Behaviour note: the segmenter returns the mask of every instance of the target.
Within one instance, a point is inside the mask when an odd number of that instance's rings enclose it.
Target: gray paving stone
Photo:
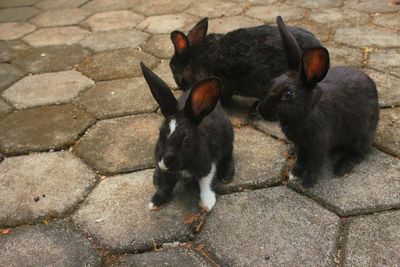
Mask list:
[[[324,8],[339,7],[343,5],[343,0],[317,0],[319,1],[311,0],[290,0],[286,3],[306,8],[314,9],[315,8]]]
[[[76,157],[69,152],[58,152],[54,153],[43,153],[17,157],[6,158],[0,166],[0,187],[2,193],[0,197],[2,204],[0,208],[0,225],[13,225],[30,222],[36,222],[50,216],[55,217],[63,216],[67,212],[77,205],[85,196],[96,181],[94,173]]]
[[[400,255],[398,252],[400,245],[400,227],[398,223],[400,220],[400,214],[399,210],[394,212],[382,213],[363,217],[353,218],[350,221],[346,231],[345,238],[347,242],[344,247],[344,266],[396,266],[400,261]]]
[[[383,70],[390,73],[394,75],[400,76],[400,50],[394,50],[392,49],[388,50],[384,50],[380,49],[377,51],[373,51],[369,56],[367,63],[370,67],[380,70]]]
[[[239,127],[245,126],[249,123],[250,117],[250,112],[253,105],[257,100],[256,98],[246,97],[235,95],[227,102],[223,104],[223,109],[227,112],[234,127],[241,128]]]
[[[244,13],[248,16],[259,19],[263,21],[270,22],[272,23],[276,21],[276,16],[280,15],[287,21],[292,21],[304,19],[308,12],[306,9],[285,4],[273,4],[275,5],[263,6],[257,6],[251,7]]]
[[[0,247],[3,247],[0,251],[0,265],[12,267],[25,266],[100,266],[101,262],[101,258],[93,248],[89,242],[84,237],[68,228],[67,225],[58,222],[47,225],[30,225],[18,227],[10,230],[10,233],[0,239]]]
[[[4,116],[4,115],[9,113],[12,109],[11,106],[8,105],[5,101],[0,98],[0,117]]]
[[[296,21],[290,22],[290,26],[294,26],[306,29],[311,32],[316,36],[316,38],[322,42],[327,42],[331,37],[331,36],[334,32],[335,31],[331,28],[326,26],[327,25],[317,23],[313,21],[307,20],[303,20],[299,21]]]
[[[339,218],[334,214],[324,209],[314,202],[284,187],[275,187],[273,188],[232,194],[222,196],[218,199],[213,211],[208,217],[196,242],[204,245],[205,249],[217,258],[221,265],[228,266],[325,266],[334,265],[333,261],[336,251],[336,244],[339,232]]]
[[[119,11],[112,11],[108,12],[98,13],[92,16],[82,23],[83,26],[88,28],[95,32],[98,31],[104,31],[124,29],[129,29],[133,28],[144,19],[144,16],[125,10]]]
[[[148,1],[143,1],[133,6],[132,10],[146,16],[156,15],[160,15],[176,13],[180,13],[182,12],[189,7],[192,2],[195,2],[192,0],[173,0],[175,1],[169,0],[146,0]]]
[[[156,34],[169,33],[175,30],[187,30],[197,23],[198,18],[188,14],[180,13],[182,14],[169,14],[165,15],[153,16],[148,17],[137,26],[138,29],[146,31],[152,33]]]
[[[365,69],[364,71],[373,79],[376,84],[378,91],[379,98],[379,102],[381,107],[388,107],[393,106],[400,105],[400,90],[397,90],[397,87],[400,83],[400,78],[395,77],[389,74],[379,72],[372,70]]]
[[[228,184],[222,184],[218,186],[218,191],[243,190],[241,189],[258,188],[279,183],[283,177],[283,172],[286,166],[286,159],[285,154],[287,149],[284,143],[280,142],[257,131],[248,127],[235,130],[234,155],[236,172],[233,181]]]
[[[122,49],[127,48],[136,48],[146,41],[150,34],[134,30],[114,30],[116,31],[98,32],[88,36],[81,41],[81,45],[90,49],[95,52],[100,52],[110,50]]]
[[[63,148],[73,143],[85,130],[89,126],[95,123],[95,119],[89,114],[73,105],[62,105],[58,106],[46,106],[20,111],[13,112],[4,118],[0,120],[0,127],[2,130],[0,133],[0,150],[6,155],[14,155],[23,153],[40,151]]]
[[[49,73],[27,76],[4,91],[2,95],[8,101],[13,104],[16,109],[21,109],[43,105],[65,103],[71,101],[71,99],[75,97],[83,90],[93,85],[95,83],[75,70],[66,71]]]
[[[356,11],[356,10],[340,8],[332,8],[328,9],[324,8],[323,9],[313,9],[310,14],[309,18],[314,21],[321,23],[333,28],[342,27],[349,27],[362,26],[368,24],[369,18],[367,14]]]
[[[166,34],[162,35],[155,35],[150,38],[145,44],[141,46],[142,50],[143,50],[148,53],[160,58],[167,59],[171,58],[174,53],[174,47],[171,40],[170,35],[171,34]]]
[[[10,86],[20,79],[24,76],[24,72],[21,70],[9,64],[2,63],[4,64],[0,64],[0,91],[1,91]]]
[[[400,6],[398,5],[389,5],[388,1],[363,0],[362,1],[358,0],[346,0],[345,7],[353,8],[353,9],[368,13],[378,13],[393,12],[398,11],[400,10]]]
[[[63,27],[46,28],[40,29],[29,35],[24,37],[23,40],[32,46],[36,47],[56,45],[69,45],[77,43],[90,33],[90,32],[76,26],[67,26]]]
[[[400,29],[400,20],[398,19],[400,15],[399,11],[398,13],[380,14],[376,14],[373,18],[373,22],[374,24],[382,26],[391,28],[395,30],[396,30]]]
[[[48,46],[44,47],[34,48],[27,49],[16,53],[17,55],[12,62],[13,64],[30,73],[38,73],[53,72],[73,69],[75,65],[79,64],[86,57],[91,54],[80,46],[75,44],[75,45]]]
[[[138,4],[140,0],[121,0],[117,1],[113,0],[94,0],[89,2],[82,6],[82,8],[92,12],[100,12],[125,9],[131,8]]]
[[[235,2],[247,4],[265,4],[263,5],[272,4],[277,2],[280,0],[232,0],[232,2]]]
[[[263,23],[255,19],[240,15],[239,16],[235,16],[222,18],[211,19],[209,22],[208,32],[213,33],[226,33],[233,30],[240,28],[243,28],[257,26],[262,24]]]
[[[120,262],[114,266],[152,266],[190,266],[194,267],[203,266],[213,266],[205,261],[202,257],[192,250],[180,248],[175,249],[170,249],[147,253],[132,255],[125,255],[120,258]]]
[[[52,10],[44,12],[32,19],[30,22],[38,26],[47,27],[61,26],[72,25],[77,24],[90,15],[90,13],[82,9],[74,8],[70,8],[68,9]]]
[[[280,127],[279,122],[273,122],[264,120],[261,116],[257,115],[252,121],[252,124],[258,129],[271,136],[282,140],[287,140],[285,136]]]
[[[88,0],[43,0],[39,2],[34,6],[40,9],[45,10],[60,9],[80,7],[82,5],[86,2],[90,1]]]
[[[195,15],[195,16],[204,17],[214,18],[228,16],[233,16],[238,15],[243,11],[243,7],[242,5],[229,2],[223,2],[215,3],[217,2],[210,0],[206,0],[208,1],[196,2],[185,12]]]
[[[169,65],[169,60],[162,60],[162,61],[154,70],[154,71],[163,81],[167,83],[168,86],[172,89],[177,89],[178,87],[173,77],[173,75]]]
[[[380,47],[400,47],[400,33],[393,31],[391,31],[381,28],[365,26],[361,27],[349,28],[341,28],[337,30],[334,36],[335,41],[358,47],[367,47],[371,46]]]
[[[16,56],[19,52],[20,51],[26,50],[30,48],[29,46],[19,40],[12,40],[10,41],[0,41],[0,61],[3,62],[9,62],[16,57]]]
[[[154,112],[158,106],[150,92],[148,86],[143,77],[137,77],[137,78],[117,80],[111,81],[99,82],[76,99],[77,103],[84,106],[86,110],[87,110],[99,119],[107,118],[126,115],[130,115],[149,112]]]
[[[39,1],[40,0],[0,0],[0,8],[9,8],[13,7],[28,6],[34,5],[35,3]]]
[[[330,58],[330,63],[332,67],[337,66],[351,66],[356,67],[358,68],[362,66],[364,59],[364,55],[362,49],[357,48],[353,48],[333,43],[328,43],[323,45],[329,50]]]
[[[22,22],[11,22],[9,23],[1,23],[0,26],[0,40],[10,40],[17,39],[35,30],[37,28],[33,25],[28,23]]]
[[[158,211],[148,211],[148,204],[152,196],[156,190],[152,182],[153,169],[128,174],[111,177],[104,179],[100,183],[89,196],[83,205],[73,216],[73,220],[92,235],[94,239],[107,248],[117,252],[133,252],[152,248],[156,244],[160,245],[166,242],[179,241],[186,240],[192,236],[190,226],[184,223],[184,216],[190,214],[198,210],[197,206],[198,198],[192,189],[185,192],[178,192],[168,204]]]
[[[31,7],[18,7],[16,8],[0,9],[0,23],[5,22],[25,21],[39,14],[39,10],[36,9]]]
[[[314,198],[335,210],[339,215],[344,216],[373,212],[388,209],[395,207],[400,207],[400,176],[398,175],[400,171],[400,160],[386,154],[375,149],[373,149],[366,159],[356,166],[352,172],[340,178],[333,177],[332,168],[333,162],[327,160],[321,174],[321,178],[315,186],[305,192]],[[298,186],[298,180],[289,182],[294,186]]]
[[[400,157],[400,108],[393,108],[389,109],[385,109],[381,110],[380,115],[380,119],[376,136],[375,140],[375,144],[382,150],[397,156]]]
[[[156,142],[158,138],[158,129],[161,123],[161,116],[153,113],[119,118],[100,121],[93,127],[86,134],[74,147],[74,151],[90,165],[103,174],[112,174],[137,170],[153,167],[154,163],[153,155]]]
[[[78,70],[87,76],[97,81],[104,80],[108,80],[140,76],[142,75],[139,64],[142,60],[148,67],[153,68],[157,64],[158,60],[149,54],[133,49],[126,49],[120,50],[102,52],[87,58],[79,65]]]

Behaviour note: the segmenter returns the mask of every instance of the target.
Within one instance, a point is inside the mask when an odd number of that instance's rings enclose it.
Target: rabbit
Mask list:
[[[150,210],[156,210],[171,199],[173,190],[177,180],[183,176],[189,176],[198,181],[200,189],[200,207],[206,211],[211,211],[216,201],[215,193],[212,188],[213,181],[215,177],[226,183],[233,179],[235,169],[233,157],[233,146],[234,134],[232,124],[220,105],[219,101],[221,93],[220,82],[217,78],[211,77],[195,83],[192,89],[185,91],[177,101],[167,84],[141,62],[142,72],[154,98],[160,106],[161,112],[165,118],[160,129],[155,151],[155,158],[157,163],[153,178],[158,188],[149,205]]]
[[[262,99],[257,109],[263,118],[268,119],[268,116],[277,112],[279,121],[282,129],[287,138],[293,142],[297,151],[297,159],[290,173],[289,178],[300,177],[303,186],[308,187],[313,186],[317,181],[318,175],[325,158],[331,152],[340,152],[341,158],[335,162],[333,174],[340,177],[351,171],[366,155],[372,144],[379,118],[379,109],[377,89],[373,80],[365,73],[356,69],[345,66],[329,68],[330,59],[328,50],[321,46],[305,49],[302,53],[297,42],[291,32],[287,30],[282,18],[278,15],[277,22],[287,54],[288,72],[274,79],[271,86],[269,95]]]
[[[260,98],[264,97],[272,79],[287,71],[287,64],[281,38],[277,27],[269,25],[238,29],[225,34],[207,34],[208,18],[203,18],[186,35],[178,30],[171,33],[171,38],[175,51],[170,61],[170,67],[177,85],[183,90],[187,90],[196,82],[210,76],[216,76],[221,79],[222,87],[222,102],[226,102],[235,94],[251,97]],[[321,44],[314,35],[307,30],[290,26],[289,31],[293,33],[302,49]]]

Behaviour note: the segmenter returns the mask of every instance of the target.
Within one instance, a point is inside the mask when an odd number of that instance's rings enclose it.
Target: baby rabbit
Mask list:
[[[277,111],[281,127],[287,137],[295,144],[297,151],[297,159],[291,171],[291,178],[294,176],[301,177],[302,182],[305,187],[315,184],[319,172],[325,158],[332,150],[342,152],[342,157],[334,164],[334,175],[341,176],[352,170],[355,165],[361,161],[369,149],[373,140],[379,116],[379,109],[377,92],[375,84],[371,78],[361,71],[347,67],[336,67],[329,69],[329,54],[326,48],[319,46],[301,51],[292,33],[288,31],[281,17],[277,17],[277,23],[287,52],[288,72],[274,79],[272,83],[269,95],[259,102],[258,112],[265,118]]]
[[[182,176],[189,176],[199,181],[200,190],[200,207],[208,212],[212,209],[216,201],[215,193],[212,189],[212,183],[215,176],[225,182],[231,181],[234,175],[233,146],[234,134],[230,120],[220,106],[219,101],[221,92],[219,79],[210,78],[197,82],[191,90],[186,91],[177,101],[169,87],[155,74],[141,62],[141,69],[153,96],[158,103],[165,118],[160,129],[159,136],[155,151],[155,157],[157,164],[154,174],[154,181],[158,188],[149,205],[150,210],[156,209],[170,199],[177,180]]]
[[[181,89],[186,90],[196,82],[210,76],[216,76],[221,79],[222,89],[222,101],[228,100],[234,94],[259,98],[264,97],[272,79],[287,71],[287,65],[285,53],[279,31],[275,26],[265,25],[255,27],[238,29],[225,34],[207,34],[208,18],[204,18],[196,24],[187,36],[179,31],[172,31],[171,38],[176,51],[170,61],[170,65],[175,81]],[[320,44],[313,34],[302,28],[290,27],[289,31],[294,35],[302,49]]]

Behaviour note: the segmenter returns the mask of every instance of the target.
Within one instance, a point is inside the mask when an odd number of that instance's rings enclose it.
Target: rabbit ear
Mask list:
[[[208,25],[208,18],[206,17],[204,18],[198,22],[188,34],[188,37],[191,43],[191,45],[196,45],[202,42],[205,38],[207,33]]]
[[[314,85],[324,79],[329,69],[330,60],[329,53],[327,49],[323,47],[317,47],[313,48],[309,48],[304,50],[302,59],[303,63],[302,74],[302,78],[305,83],[309,85]]]
[[[296,40],[292,34],[288,31],[284,22],[281,16],[278,16],[276,20],[282,39],[286,52],[287,56],[288,66],[289,70],[298,71],[300,70],[301,62],[301,54],[299,46]]]
[[[196,123],[200,123],[204,117],[213,111],[220,97],[221,93],[220,87],[220,83],[219,79],[215,78],[208,78],[197,83],[193,88],[185,104],[185,113],[190,119]]]
[[[141,62],[140,63],[141,68],[145,79],[148,85],[155,100],[156,100],[160,107],[162,114],[166,117],[173,115],[177,112],[177,101],[171,91],[167,84],[162,80],[160,78]]]
[[[173,31],[171,34],[171,39],[175,48],[176,53],[181,56],[188,56],[190,51],[190,49],[189,40],[185,34],[179,31]]]

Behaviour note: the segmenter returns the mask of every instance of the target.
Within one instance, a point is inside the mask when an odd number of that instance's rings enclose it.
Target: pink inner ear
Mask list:
[[[204,84],[202,84],[195,88],[196,89],[193,93],[191,103],[192,101],[192,109],[195,115],[198,115],[204,111],[210,108],[214,107],[216,101],[218,100],[219,96],[218,82],[214,81],[216,82],[208,82]]]
[[[305,72],[308,81],[312,81],[316,79],[320,80],[325,73],[327,69],[328,65],[326,51],[322,49],[314,49],[312,50],[308,50],[304,51],[303,57],[304,67]]]
[[[174,41],[173,39],[174,45],[175,47],[178,52],[182,52],[186,49],[188,45],[187,40],[182,34],[175,34],[174,37]]]

